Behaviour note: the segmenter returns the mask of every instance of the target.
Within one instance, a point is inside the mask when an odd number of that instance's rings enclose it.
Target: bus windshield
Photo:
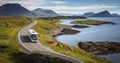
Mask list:
[[[32,34],[31,37],[33,40],[37,40],[37,35],[36,34]]]

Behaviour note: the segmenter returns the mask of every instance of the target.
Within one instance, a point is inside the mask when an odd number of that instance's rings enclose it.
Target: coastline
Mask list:
[[[90,43],[94,45],[91,45],[92,46],[90,47],[96,46],[92,49],[93,48],[89,49],[91,48],[81,48],[81,46],[77,47],[80,48],[86,51],[96,55],[104,55],[115,54],[120,53],[120,49],[119,51],[118,48],[120,48],[119,44],[120,46],[120,43],[112,42],[107,41],[105,42],[80,42],[78,43],[83,43],[84,45],[84,46],[89,47],[90,45],[85,44],[86,43]],[[50,34],[49,36],[53,38],[55,40],[56,40],[56,36],[62,35],[66,35],[65,34],[61,34],[61,30],[65,28],[64,26],[63,28],[55,30],[54,33],[55,34]],[[104,46],[99,45],[101,46],[101,49],[97,49],[97,50],[94,48],[100,46],[98,45],[93,44],[95,43],[99,43],[97,44],[104,43],[102,45]],[[106,46],[107,50],[104,50]],[[67,27],[66,26],[66,28],[67,28]],[[107,43],[107,44],[106,45],[106,43]],[[78,44],[78,45],[79,45],[80,44]],[[112,47],[112,45],[113,45],[113,46]],[[115,45],[116,45],[116,46],[115,47]],[[117,45],[117,48],[116,47]],[[93,51],[90,51],[91,50]]]
[[[55,39],[56,38],[52,36],[56,34],[54,33],[58,34],[62,29],[66,27],[67,26],[61,25],[59,20],[57,21],[53,20],[55,21],[49,21],[51,20],[47,21],[49,20],[44,21],[46,20],[40,20],[39,19],[38,24],[34,29],[39,33],[40,33],[40,38],[41,40],[40,41],[49,48],[50,48],[56,51],[57,52],[67,55],[71,56],[84,61],[87,62],[92,62],[93,63],[93,62],[97,63],[95,62],[99,63],[103,62],[108,63],[114,63],[112,61],[103,59],[93,54],[87,52],[82,49],[80,49],[77,47],[65,44],[60,42]],[[42,26],[45,25],[47,26]],[[68,25],[67,27],[69,28]],[[89,54],[89,58],[88,56]],[[44,32],[45,31],[47,32]],[[90,59],[87,59],[88,58]]]
[[[53,30],[55,31],[51,34],[48,35],[56,40],[56,38],[54,37],[61,35],[67,35],[72,34],[76,34],[82,31],[79,31],[72,29],[72,26],[65,26],[59,29]],[[71,32],[70,33],[70,31],[71,31]],[[66,34],[66,32],[67,32],[67,33]]]
[[[65,25],[65,26],[59,29],[55,30],[54,29],[54,33],[48,35],[51,37],[55,40],[56,40],[56,36],[63,35],[70,35],[68,34],[72,35],[70,34],[76,34],[82,32],[80,31],[76,33],[77,30],[71,29],[74,28],[89,28],[90,26],[83,25],[79,25],[75,24],[76,25],[69,26]],[[88,50],[87,50],[83,48],[80,48],[86,51],[94,54],[98,55],[102,54],[100,55],[105,55],[117,53],[120,53],[120,51],[116,51],[117,49],[111,46],[109,46],[108,45],[112,44],[114,44],[112,45],[116,44],[116,42],[106,42],[108,41],[104,42],[105,44],[102,44],[107,47],[107,46],[108,46],[109,52],[101,51],[100,52],[102,53],[98,53],[98,51],[96,54],[96,50],[95,52],[93,47],[93,51],[90,51],[88,47]],[[64,30],[64,29],[68,30],[65,32],[69,32],[68,28],[69,29],[71,30],[75,33],[65,33],[61,31]],[[110,50],[112,50],[109,48],[112,48],[116,50],[112,51],[114,50],[111,51]],[[91,41],[90,43],[96,43],[98,42],[93,42]],[[82,42],[84,45],[84,43],[88,43],[90,42]],[[80,47],[78,43],[79,49]],[[104,22],[103,24],[105,24]],[[106,24],[108,24],[107,22]],[[92,46],[94,46],[93,44]],[[98,47],[97,45],[96,47]],[[59,23],[60,25],[60,22]],[[93,26],[94,26],[94,25],[93,24]],[[80,42],[79,41],[79,43],[80,43]],[[101,43],[101,42],[100,41],[100,43]],[[107,43],[108,44],[106,44],[106,43]],[[119,44],[118,43],[118,45],[119,45]],[[86,44],[86,46],[87,46],[87,45]],[[88,44],[88,46],[89,46],[89,45]],[[106,53],[103,53],[104,52]]]
[[[59,29],[53,31],[55,32],[52,34],[51,35],[50,39],[52,36],[53,40],[56,40],[56,36],[63,35],[67,35],[65,34],[60,34],[62,29],[68,27],[66,28],[71,28],[72,30],[73,27],[76,28],[74,27],[79,28],[84,28],[84,27],[78,26],[77,25],[79,24],[74,24],[76,25],[69,26],[65,25],[65,26]],[[109,52],[111,53],[108,52],[104,54],[103,54],[101,55],[107,56],[108,55],[119,54],[120,52],[119,50],[119,52],[113,51]],[[87,52],[91,54],[92,54],[99,56],[98,54],[93,54],[95,53],[97,52],[92,52],[94,53],[86,51]],[[85,29],[86,28],[89,28],[91,26],[87,25],[87,27],[85,24]],[[111,60],[109,59],[104,57],[100,57],[107,60]],[[92,25],[95,26],[97,25]],[[107,47],[110,48],[112,47]],[[85,51],[84,48],[83,50]],[[103,25],[105,25],[104,23]],[[81,47],[80,49],[82,49]],[[104,53],[104,51],[102,52]],[[112,61],[114,61],[113,59]],[[60,22],[59,23],[60,25]],[[112,25],[113,25],[113,24],[112,23]],[[84,25],[83,24],[83,26],[84,26]],[[101,25],[100,24],[100,26],[101,26]],[[113,42],[113,44],[114,44],[114,43]],[[97,46],[96,45],[96,47],[97,47]],[[78,46],[78,48],[79,48],[79,47]],[[117,49],[116,48],[116,50],[117,50]],[[116,61],[115,60],[115,62],[116,62]]]
[[[54,33],[50,35],[54,38],[57,36],[59,36],[59,35],[69,35],[69,34],[76,34],[82,31],[75,30],[71,28],[81,28],[82,29],[82,28],[90,28],[90,27],[88,23],[86,23],[87,25],[79,25],[79,24],[83,24],[83,23],[77,23],[73,25],[72,26],[64,25],[65,26],[54,31]],[[100,22],[99,19],[98,22],[96,22],[97,20],[93,20],[93,21],[91,20],[90,21],[92,21],[90,25],[96,26],[95,25],[101,25],[101,24],[112,24],[112,25],[116,25],[116,23],[113,22],[109,22],[109,21],[102,21]],[[83,20],[83,19],[79,19],[80,22],[82,21],[83,22],[83,21],[89,21],[89,19],[85,19]],[[96,22],[96,24],[95,23],[94,24],[92,22],[94,22],[95,21]],[[60,22],[58,22],[57,24],[60,24]],[[72,33],[69,33],[70,31],[72,31]],[[65,30],[64,32],[63,30]],[[76,31],[78,31],[77,33]],[[67,31],[68,33],[66,33]],[[73,23],[73,22],[70,22]],[[101,22],[103,22],[101,23]],[[76,21],[76,20],[75,20]],[[89,22],[90,23],[90,22]]]

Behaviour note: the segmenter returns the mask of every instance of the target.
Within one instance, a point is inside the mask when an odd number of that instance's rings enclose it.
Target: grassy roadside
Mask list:
[[[26,26],[27,25],[33,22],[32,21],[32,20],[28,18],[20,17],[0,17],[0,63],[59,63],[63,62],[61,63],[67,63],[65,62],[71,63],[71,62],[55,57],[50,56],[41,54],[39,53],[28,53],[26,52],[18,41],[17,39],[18,39],[17,37],[19,30]]]
[[[59,20],[55,19],[57,20],[51,20],[53,21],[49,20],[45,20],[39,19],[38,22],[37,26],[34,27],[34,28],[39,34],[40,42],[41,42],[46,46],[51,49],[52,49],[57,52],[67,55],[71,56],[84,61],[86,63],[113,63],[113,62],[106,60],[105,60],[94,55],[86,52],[84,50],[77,48],[73,46],[71,46],[61,43],[57,41],[48,35],[55,33],[53,31],[57,29],[61,29],[60,28],[65,26],[58,24],[59,22]]]
[[[11,56],[12,58],[11,54],[13,53],[17,53],[21,51],[22,53],[23,49],[22,48],[17,40],[17,34],[20,29],[25,26],[29,24],[30,22],[31,24],[31,20],[27,18],[17,17],[0,17],[0,63],[14,63],[14,61],[12,61]]]

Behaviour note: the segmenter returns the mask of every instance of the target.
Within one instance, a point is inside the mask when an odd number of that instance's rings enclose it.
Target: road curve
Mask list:
[[[54,50],[49,49],[40,43],[39,41],[36,43],[31,42],[29,38],[27,33],[29,29],[30,29],[36,25],[37,24],[37,20],[34,21],[34,22],[25,27],[19,31],[18,35],[18,39],[21,44],[27,51],[32,52],[36,52],[48,55],[50,55],[61,58],[66,60],[71,61],[75,63],[85,63],[82,61],[69,56],[58,53],[53,51]]]

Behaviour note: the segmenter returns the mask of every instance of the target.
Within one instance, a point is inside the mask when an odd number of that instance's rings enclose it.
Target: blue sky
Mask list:
[[[110,11],[112,13],[116,13],[120,14],[120,0],[0,0],[0,5],[2,5],[6,3],[18,3],[30,10],[32,10],[36,8],[51,9],[58,13],[63,13],[78,14],[83,14],[85,12],[95,12],[95,13],[106,10]]]

